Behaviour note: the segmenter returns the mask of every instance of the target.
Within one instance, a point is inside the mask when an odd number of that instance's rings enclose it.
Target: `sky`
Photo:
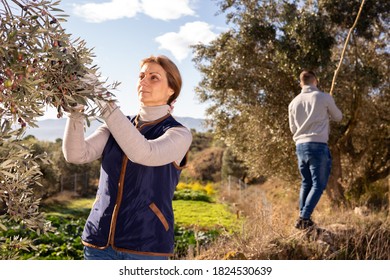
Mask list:
[[[173,115],[183,117],[206,118],[205,111],[207,104],[201,103],[196,96],[194,89],[202,79],[192,60],[193,54],[190,45],[199,43],[207,44],[222,32],[226,31],[228,27],[223,14],[217,15],[218,10],[217,0],[62,0],[59,7],[69,16],[63,26],[66,30],[75,39],[79,37],[85,41],[88,48],[92,48],[96,57],[94,63],[98,66],[102,76],[108,78],[109,83],[115,81],[122,82],[114,93],[122,110],[126,115],[135,115],[139,109],[136,87],[140,66],[140,60],[151,55],[165,55],[172,59],[178,67],[181,73],[183,81],[183,86],[174,108]],[[47,110],[43,119],[56,118],[56,110]]]

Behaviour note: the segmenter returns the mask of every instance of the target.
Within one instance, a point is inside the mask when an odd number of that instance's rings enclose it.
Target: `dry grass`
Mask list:
[[[234,235],[223,235],[207,249],[203,249],[196,259],[300,259],[363,259],[390,260],[390,220],[384,213],[370,214],[365,216],[357,215],[354,211],[345,209],[336,209],[330,204],[326,195],[323,196],[314,213],[313,218],[317,225],[315,229],[308,231],[301,231],[294,228],[294,223],[298,215],[298,184],[291,186],[279,179],[271,179],[261,185],[251,186],[245,190],[231,189],[229,193],[225,186],[221,186],[219,191],[221,199],[231,205],[234,212],[245,217],[245,221],[242,225],[241,232]]]

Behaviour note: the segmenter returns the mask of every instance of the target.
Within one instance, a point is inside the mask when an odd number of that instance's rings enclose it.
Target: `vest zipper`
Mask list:
[[[120,179],[118,183],[118,191],[116,200],[114,208],[110,225],[110,231],[108,241],[108,245],[114,246],[114,240],[115,234],[116,222],[120,206],[122,200],[124,184],[124,181],[128,159],[126,155],[124,155],[123,158],[122,162],[122,166],[120,175]]]

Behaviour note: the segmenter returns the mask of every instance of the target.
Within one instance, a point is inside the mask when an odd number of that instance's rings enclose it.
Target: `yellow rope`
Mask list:
[[[334,74],[332,82],[330,91],[330,95],[333,95],[333,91],[335,83],[335,81],[341,66],[343,60],[347,45],[348,45],[349,39],[354,28],[355,28],[361,13],[365,0],[362,0],[359,10],[354,23],[352,27],[350,29],[346,39],[345,42],[342,52],[340,60],[337,68]]]

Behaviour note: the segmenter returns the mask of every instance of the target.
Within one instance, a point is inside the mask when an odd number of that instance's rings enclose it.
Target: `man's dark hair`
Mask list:
[[[310,70],[305,70],[301,72],[300,76],[300,80],[303,85],[307,85],[311,84],[316,80],[317,80],[316,76],[314,72]]]

